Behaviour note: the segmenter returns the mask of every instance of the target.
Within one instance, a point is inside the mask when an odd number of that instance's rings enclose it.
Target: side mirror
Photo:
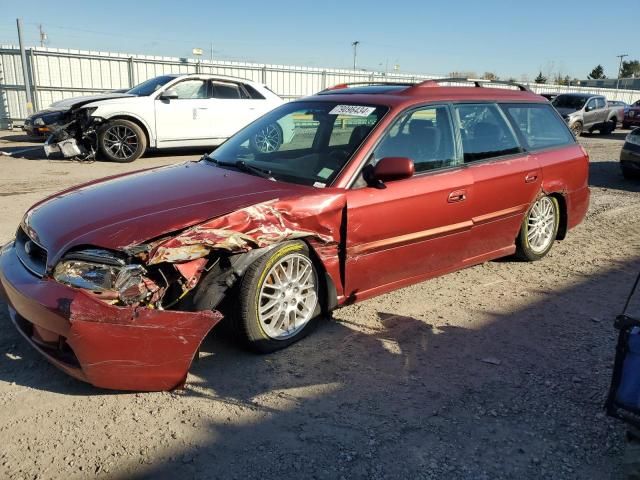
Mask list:
[[[162,93],[159,98],[162,100],[166,100],[177,99],[179,98],[178,94],[176,90],[172,88],[169,88]]]
[[[593,110],[594,108],[594,106],[588,105],[586,105],[585,110],[585,112],[589,112]]]
[[[373,169],[372,176],[373,180],[379,184],[390,181],[400,180],[412,177],[415,172],[414,162],[409,158],[405,157],[386,157],[379,160]]]

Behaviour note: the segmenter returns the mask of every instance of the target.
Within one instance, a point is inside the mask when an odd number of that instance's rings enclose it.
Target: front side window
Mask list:
[[[518,130],[522,137],[527,148],[532,150],[575,143],[576,142],[564,123],[553,110],[553,107],[543,104],[504,104],[502,107],[512,121],[512,125]]]
[[[593,99],[589,100],[586,106],[586,110],[589,111],[594,110],[596,107],[596,99]]]
[[[601,97],[600,97],[596,99],[596,108],[599,109],[605,108],[606,104],[605,99]]]
[[[170,88],[174,89],[178,96],[178,99],[204,99],[208,97],[207,92],[207,82],[200,80],[188,80],[177,83]]]
[[[373,155],[374,163],[385,157],[406,157],[411,159],[414,163],[416,173],[454,166],[458,163],[455,153],[453,130],[449,110],[447,106],[430,106],[403,114],[395,123],[376,148]]]
[[[495,104],[460,104],[454,106],[456,121],[460,130],[465,163],[471,162],[518,153],[522,150],[512,131],[500,110]]]
[[[233,136],[212,153],[209,157],[219,165],[232,167],[239,162],[246,166],[258,169],[277,180],[322,187],[330,185],[342,169],[388,110],[386,106],[341,104],[334,101],[313,102],[289,102],[268,113]]]

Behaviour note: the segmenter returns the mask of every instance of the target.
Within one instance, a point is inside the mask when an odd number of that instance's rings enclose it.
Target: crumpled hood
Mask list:
[[[48,266],[52,267],[69,248],[76,246],[88,245],[117,250],[149,240],[261,202],[316,190],[310,187],[272,181],[240,172],[220,168],[203,161],[186,163],[141,171],[91,182],[56,194],[35,205],[26,215],[25,220],[28,229],[37,235],[37,240],[48,252]]]
[[[102,100],[114,99],[118,98],[137,97],[134,95],[119,93],[103,93],[105,94],[100,94],[85,96],[74,97],[58,101],[51,104],[45,111],[65,111],[77,106]]]

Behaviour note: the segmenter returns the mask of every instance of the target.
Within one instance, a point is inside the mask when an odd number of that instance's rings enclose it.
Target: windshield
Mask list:
[[[570,109],[579,110],[583,107],[589,97],[576,96],[568,95],[559,95],[552,101],[552,105],[557,108],[566,108]]]
[[[262,117],[233,136],[209,156],[220,165],[241,165],[246,172],[247,166],[268,173],[273,179],[320,187],[330,185],[371,131],[387,111],[388,107],[360,104],[327,102],[293,102],[285,104]]]
[[[176,77],[172,75],[165,75],[152,78],[144,82],[139,84],[126,92],[126,93],[139,96],[148,96],[164,85],[170,81],[175,79]]]

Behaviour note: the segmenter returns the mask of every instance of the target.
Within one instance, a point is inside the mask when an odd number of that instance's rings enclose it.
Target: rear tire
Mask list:
[[[321,286],[316,267],[310,257],[307,245],[301,241],[289,241],[281,244],[266,253],[247,268],[240,285],[234,320],[235,328],[250,349],[262,353],[269,353],[286,347],[308,335],[315,327],[321,315]]]
[[[560,216],[560,207],[557,199],[550,196],[542,196],[535,201],[524,216],[519,234],[516,240],[516,256],[521,259],[527,261],[535,261],[541,259],[550,251],[556,238],[559,226]]]
[[[611,119],[613,120],[606,122],[604,126],[599,130],[602,135],[606,135],[610,134],[615,131],[616,125],[617,125],[617,121],[615,119]]]
[[[128,120],[119,119],[108,122],[98,130],[98,145],[101,153],[110,161],[121,163],[128,163],[132,162],[143,155],[147,147],[146,135],[140,126]]]

